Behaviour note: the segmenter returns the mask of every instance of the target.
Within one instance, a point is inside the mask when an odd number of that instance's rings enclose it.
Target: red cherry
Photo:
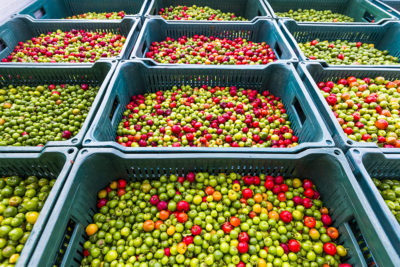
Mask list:
[[[289,223],[291,222],[293,217],[292,218],[292,214],[288,211],[285,210],[281,212],[280,215],[280,219],[285,223]]]
[[[324,244],[323,248],[325,253],[329,255],[334,256],[336,253],[336,246],[332,243],[328,242]]]
[[[238,240],[239,242],[243,242],[248,243],[249,241],[249,234],[248,236],[247,232],[241,232],[238,237]]]
[[[239,242],[238,246],[237,247],[237,248],[239,252],[239,253],[243,254],[248,252],[248,244],[244,242]]]
[[[290,240],[289,241],[288,246],[290,251],[296,253],[300,251],[301,246],[299,242],[296,240],[292,239]]]
[[[195,235],[200,235],[202,230],[200,226],[196,225],[194,225],[193,227],[192,225],[191,231],[192,235],[197,236]]]
[[[246,188],[242,190],[242,194],[245,199],[248,199],[252,197],[253,196],[253,192],[250,188]]]

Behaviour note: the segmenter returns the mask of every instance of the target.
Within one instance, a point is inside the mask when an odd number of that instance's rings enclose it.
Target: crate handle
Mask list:
[[[282,52],[282,50],[278,42],[277,41],[275,47],[276,55],[279,57],[277,58],[281,58]]]
[[[374,23],[375,21],[375,16],[367,11],[366,10],[363,16],[364,19],[369,22]]]
[[[118,97],[118,95],[116,95],[112,105],[111,111],[109,117],[111,121],[113,121],[115,114],[115,110],[116,112],[118,105],[119,107],[120,101]]]
[[[75,229],[77,228],[77,224],[74,220],[70,219],[67,224],[64,231],[63,238],[59,246],[58,252],[57,253],[54,259],[54,265],[59,266],[62,264],[64,257],[67,253],[67,251],[71,246],[70,247],[71,240],[75,239],[73,238],[72,238],[76,232]]]
[[[297,114],[298,119],[300,120],[301,125],[304,125],[305,119],[306,121],[306,116],[304,112],[302,107],[301,107],[300,103],[297,98],[298,97],[294,97],[292,104],[294,110]]]
[[[147,46],[147,42],[145,41],[144,40],[143,45],[141,49],[142,56],[145,57],[145,51]]]
[[[45,15],[46,15],[46,11],[43,6],[41,7],[34,12],[33,14],[36,19],[40,19],[41,18]]]
[[[1,52],[7,48],[7,45],[4,40],[0,38],[0,52]]]

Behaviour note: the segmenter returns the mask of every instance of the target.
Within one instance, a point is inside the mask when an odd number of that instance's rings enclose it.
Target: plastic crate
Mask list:
[[[254,21],[261,17],[271,17],[271,16],[263,0],[222,0],[218,1],[204,0],[181,0],[177,1],[173,0],[151,0],[151,1],[147,10],[145,13],[145,16],[155,16],[159,18],[163,18],[157,14],[161,8],[172,6],[183,5],[190,6],[194,5],[201,6],[207,6],[215,9],[219,9],[224,12],[231,12],[238,16],[244,17],[250,21]],[[196,22],[202,22],[201,20]],[[210,22],[209,20],[204,22]]]
[[[0,60],[10,55],[16,45],[21,41],[26,41],[43,33],[52,32],[57,30],[68,31],[74,29],[82,29],[88,31],[103,31],[117,33],[126,36],[126,42],[119,55],[107,59],[111,60],[124,58],[128,56],[139,33],[140,25],[140,18],[134,17],[125,18],[122,20],[111,20],[107,21],[103,20],[83,20],[36,20],[26,15],[19,15],[0,26]],[[17,65],[22,63],[13,63]],[[42,63],[34,63],[38,65]],[[54,64],[61,64],[59,63],[51,63]]]
[[[300,63],[298,67],[301,78],[304,84],[314,101],[321,115],[324,119],[333,138],[337,146],[338,146],[346,152],[349,148],[375,148],[388,153],[400,153],[400,148],[379,148],[374,142],[356,142],[347,137],[326,101],[316,84],[321,81],[332,81],[336,82],[340,79],[352,76],[364,78],[365,77],[372,77],[383,76],[389,80],[395,80],[400,78],[400,69],[396,68],[381,68],[373,69],[341,67],[325,67],[318,63],[315,62],[311,63]]]
[[[296,154],[188,154],[125,154],[114,149],[82,149],[77,159],[54,209],[50,219],[30,263],[31,266],[52,266],[56,258],[60,257],[59,266],[79,266],[82,257],[83,243],[87,237],[83,230],[92,221],[92,217],[96,210],[96,199],[98,191],[117,178],[132,180],[157,179],[162,175],[186,173],[190,171],[206,171],[214,174],[236,172],[244,175],[261,173],[291,177],[310,178],[317,187],[326,206],[330,209],[333,221],[341,233],[338,242],[348,249],[348,256],[344,260],[354,266],[376,266],[398,266],[400,260],[385,234],[353,175],[343,153],[337,149],[312,149]],[[63,256],[58,255],[58,250],[64,239],[65,231],[67,224],[72,234]]]
[[[69,16],[81,14],[89,12],[114,12],[125,11],[126,14],[131,15],[136,15],[140,16],[144,14],[148,1],[144,0],[127,1],[123,0],[87,0],[83,1],[79,0],[35,0],[31,4],[17,14],[25,14],[37,19],[62,19]]]
[[[400,240],[400,225],[386,204],[372,180],[371,177],[381,180],[386,178],[400,180],[400,154],[391,154],[383,153],[376,149],[350,149],[347,154],[351,163],[355,168],[355,175],[363,192],[367,198],[381,225],[392,243],[397,249],[397,253],[400,254],[399,248]]]
[[[367,0],[299,0],[264,0],[274,18],[280,18],[274,12],[285,12],[291,9],[295,10],[300,9],[330,10],[333,12],[339,13],[354,18],[354,22],[350,23],[338,23],[341,24],[368,23],[378,23],[382,20],[387,19],[397,19],[392,14],[386,11],[377,5]]]
[[[323,23],[298,23],[291,19],[279,20],[279,22],[281,29],[294,51],[297,57],[302,61],[314,61],[305,57],[298,44],[317,39],[323,40],[334,41],[338,39],[350,41],[354,42],[373,43],[377,49],[384,50],[388,50],[390,55],[397,57],[400,57],[400,45],[397,44],[400,42],[400,23],[393,21],[386,21],[380,24],[364,25],[358,24],[338,25]],[[342,66],[359,68],[359,66],[373,68],[382,67],[386,67],[388,66],[372,65],[342,65]],[[336,65],[328,65],[332,67]]]
[[[0,152],[37,152],[42,151],[45,147],[58,146],[80,146],[91,121],[92,121],[100,104],[108,84],[116,67],[117,63],[115,62],[101,60],[93,64],[54,64],[0,64],[0,88],[11,84],[16,85],[35,85],[55,83],[73,83],[77,84],[86,83],[90,85],[96,85],[100,86],[99,90],[96,97],[93,102],[82,127],[78,134],[70,139],[65,141],[50,141],[44,147],[30,146],[0,146]]]
[[[83,142],[84,147],[112,147],[128,152],[250,152],[297,152],[307,148],[333,146],[334,143],[316,108],[291,63],[272,63],[261,69],[257,68],[242,70],[235,70],[227,67],[223,69],[216,67],[205,66],[201,68],[191,66],[173,67],[146,66],[143,62],[136,60],[123,62],[119,65],[107,91],[101,106]],[[131,96],[161,90],[168,90],[175,86],[185,85],[200,86],[205,84],[212,86],[235,86],[255,89],[260,91],[268,89],[273,94],[281,97],[287,111],[292,127],[300,142],[298,146],[291,148],[226,148],[190,147],[125,147],[115,142],[116,131]]]
[[[185,21],[168,21],[159,18],[147,19],[144,24],[130,58],[139,58],[145,61],[150,62],[155,65],[184,65],[182,64],[164,64],[158,63],[151,59],[144,57],[150,44],[155,41],[163,41],[167,37],[178,38],[184,35],[190,37],[196,34],[224,38],[229,38],[233,39],[238,37],[257,42],[264,42],[268,43],[275,53],[278,59],[289,60],[297,60],[289,44],[284,37],[275,20],[258,20],[254,22],[243,22],[239,23],[233,22],[225,22],[221,23],[209,22]],[[242,69],[249,65],[240,65]]]
[[[400,18],[400,1],[398,0],[379,0],[381,1],[375,0],[371,0],[371,2],[378,6],[387,12],[397,17],[398,18]]]
[[[17,266],[29,266],[28,263],[31,256],[36,248],[37,243],[49,217],[64,184],[78,151],[78,148],[66,147],[60,147],[56,148],[47,148],[39,153],[0,153],[0,176],[18,175],[24,177],[31,175],[36,175],[40,177],[51,178],[58,178],[52,189],[41,211],[39,216],[23,249],[20,254]]]

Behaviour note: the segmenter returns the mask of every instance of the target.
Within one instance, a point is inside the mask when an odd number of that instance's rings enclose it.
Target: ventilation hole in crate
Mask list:
[[[4,50],[7,46],[3,39],[0,39],[0,52]]]
[[[33,14],[36,19],[40,19],[41,18],[45,15],[46,15],[46,9],[45,11],[44,7],[42,7],[40,8],[33,13],[35,14]]]
[[[68,247],[71,237],[76,226],[76,222],[71,219],[70,219],[65,230],[63,235],[63,239],[59,247],[59,249],[54,262],[54,266],[60,266],[62,262],[63,258],[64,255]]]
[[[363,236],[361,232],[355,219],[353,218],[350,222],[349,220],[349,225],[355,237],[362,252],[364,258],[368,266],[368,267],[372,267],[376,266],[374,258]]]
[[[369,22],[375,22],[375,18],[374,15],[373,15],[367,11],[366,10],[363,16],[364,19]]]

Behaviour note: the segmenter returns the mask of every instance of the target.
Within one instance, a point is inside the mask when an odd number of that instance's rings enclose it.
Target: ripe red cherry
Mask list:
[[[264,185],[267,190],[271,190],[274,186],[274,182],[270,180],[267,180]]]
[[[196,225],[194,225],[193,227],[192,225],[191,231],[192,235],[197,236],[195,235],[200,235],[202,230],[200,226]]]
[[[163,210],[167,210],[168,204],[166,201],[161,201],[157,204],[157,208],[159,211]]]
[[[107,199],[103,198],[104,199],[99,199],[97,205],[98,208],[100,208],[106,205],[107,203]]]
[[[183,200],[181,201],[179,201],[177,205],[177,210],[180,211],[188,212],[189,210],[189,203]]]
[[[247,232],[241,232],[238,237],[238,240],[239,242],[243,242],[248,243],[249,241],[249,234],[248,236]]]
[[[126,182],[124,179],[119,179],[118,182],[118,188],[125,188],[127,183]]]
[[[280,215],[280,219],[285,223],[290,223],[292,220],[292,214],[288,211],[285,210],[281,212]]]
[[[246,188],[242,190],[242,194],[245,199],[248,199],[252,197],[253,195],[253,193],[251,189],[250,188]]]
[[[297,207],[297,205],[301,205],[303,204],[303,200],[302,198],[298,196],[294,196],[292,200],[293,200],[294,203]]]
[[[151,204],[155,206],[159,203],[160,199],[159,201],[159,196],[157,195],[153,195],[150,199],[150,204]]]
[[[336,253],[336,246],[332,243],[328,242],[324,244],[323,248],[325,253],[329,255],[334,256]]]
[[[248,244],[244,242],[239,242],[238,246],[237,247],[237,248],[239,252],[239,253],[243,254],[248,252]]]
[[[308,198],[304,198],[303,201],[303,206],[306,208],[311,208],[313,206],[313,202]]]
[[[304,179],[303,183],[303,187],[304,189],[308,189],[311,188],[312,190],[313,184],[309,179]]]
[[[222,231],[223,230],[225,234],[229,234],[234,228],[229,222],[225,222],[222,227]]]
[[[194,240],[193,236],[186,236],[183,238],[183,242],[187,245],[191,244],[195,241]]]
[[[288,246],[290,251],[296,253],[300,251],[301,246],[299,242],[296,240],[292,239],[290,240],[289,241]]]
[[[332,221],[331,217],[329,215],[325,214],[321,215],[321,220],[325,226],[327,226],[331,225]]]
[[[304,191],[304,195],[308,198],[312,198],[314,195],[314,190],[310,188],[309,188]]]

